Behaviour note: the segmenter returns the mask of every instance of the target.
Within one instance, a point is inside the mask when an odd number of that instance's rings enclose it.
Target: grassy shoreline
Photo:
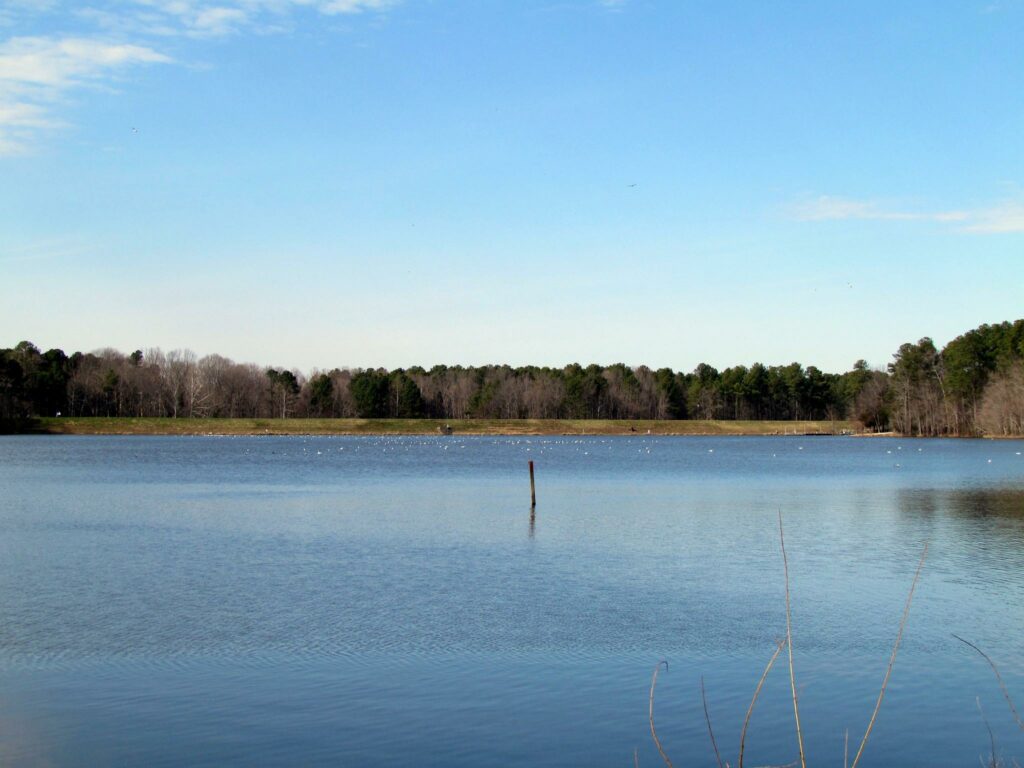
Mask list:
[[[620,420],[525,419],[521,420],[487,419],[443,420],[427,419],[235,419],[62,417],[35,419],[26,431],[37,434],[126,435],[438,435],[449,425],[455,435],[505,435],[509,436],[580,435],[830,435],[852,432],[852,425],[846,421],[794,421]]]

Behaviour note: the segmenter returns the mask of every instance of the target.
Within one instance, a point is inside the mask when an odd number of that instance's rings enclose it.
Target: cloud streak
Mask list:
[[[928,222],[952,225],[958,231],[977,234],[988,234],[1024,232],[1024,203],[1013,200],[981,208],[916,211],[889,207],[877,201],[855,199],[833,196],[821,196],[791,206],[790,211],[791,218],[804,222],[841,221],[846,220],[906,222]]]
[[[394,4],[395,0],[218,0],[121,0],[115,4],[119,12],[90,9],[95,18],[108,26],[134,26],[139,33],[168,36],[181,35],[197,38],[223,36],[248,31],[264,31],[278,29],[282,23],[298,12],[309,11],[325,16],[358,14],[367,11],[382,11]]]
[[[140,63],[162,63],[171,61],[168,57],[144,46],[128,44],[111,44],[88,38],[72,38],[21,37],[8,40],[0,45],[0,88],[10,91],[21,92],[42,88],[60,90],[94,81],[113,70]]]
[[[171,62],[170,58],[146,46],[105,42],[100,40],[80,37],[14,37],[0,43],[0,155],[18,154],[27,150],[34,135],[40,131],[60,127],[65,123],[54,116],[54,110],[69,90],[106,83],[133,66]]]
[[[170,38],[216,38],[250,31],[263,33],[282,29],[295,14],[306,12],[328,17],[372,11],[380,12],[392,6],[396,0],[96,0],[93,5],[68,11],[58,0],[9,0],[0,11],[0,30],[9,30],[42,13],[76,31],[64,34],[55,32],[44,36],[25,35],[0,38],[0,156],[22,154],[30,149],[41,134],[67,125],[58,115],[71,92],[106,86],[124,79],[130,71],[146,66],[172,63],[172,57],[165,52]]]

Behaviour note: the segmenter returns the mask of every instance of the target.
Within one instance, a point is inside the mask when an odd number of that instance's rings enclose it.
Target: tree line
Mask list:
[[[923,435],[1024,434],[1024,319],[971,329],[939,350],[930,338],[901,345],[886,370],[873,370],[861,359],[846,373],[834,374],[801,364],[736,366],[720,370],[703,363],[690,373],[617,364],[607,366],[571,364],[562,368],[504,365],[415,367],[404,369],[336,369],[310,373],[238,363],[216,354],[200,357],[188,350],[137,350],[127,355],[112,348],[69,355],[57,348],[43,352],[27,340],[0,352],[0,419],[9,421],[40,416],[112,416],[194,418],[240,417],[259,418],[316,417],[408,418],[522,418],[808,420],[849,419],[865,429]]]

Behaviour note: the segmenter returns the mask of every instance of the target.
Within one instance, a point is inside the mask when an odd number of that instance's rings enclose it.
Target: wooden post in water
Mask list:
[[[534,477],[534,463],[531,459],[529,462],[530,483],[531,489],[531,509],[536,508],[535,478]]]

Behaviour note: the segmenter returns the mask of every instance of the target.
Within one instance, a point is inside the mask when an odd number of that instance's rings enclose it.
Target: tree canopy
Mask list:
[[[113,349],[68,354],[57,348],[43,352],[27,340],[0,351],[0,421],[52,415],[96,416],[257,417],[469,418],[732,419],[757,420],[850,419],[869,429],[927,435],[1018,434],[1024,431],[1024,319],[971,329],[939,349],[929,337],[900,345],[886,370],[873,370],[861,359],[843,374],[827,373],[813,365],[752,363],[719,370],[702,362],[691,373],[624,365],[569,364],[561,368],[499,365],[419,368],[315,371],[308,377],[298,371],[236,363],[217,354],[200,358],[189,350],[136,350],[126,355]]]

